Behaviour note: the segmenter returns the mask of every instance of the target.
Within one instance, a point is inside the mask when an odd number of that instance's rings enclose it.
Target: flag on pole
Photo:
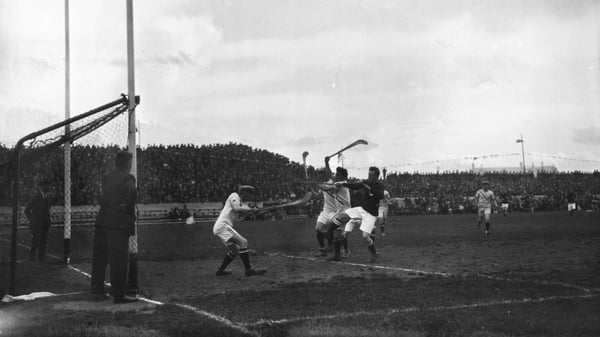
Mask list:
[[[524,141],[522,139],[518,139],[517,138],[516,143],[521,143]]]

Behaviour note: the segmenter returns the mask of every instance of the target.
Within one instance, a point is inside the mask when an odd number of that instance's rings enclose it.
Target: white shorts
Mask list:
[[[576,203],[568,203],[568,211],[575,210],[576,210]]]
[[[384,218],[387,217],[388,209],[388,207],[384,207],[379,207],[378,213],[378,217],[380,218]]]
[[[359,230],[367,233],[371,233],[375,228],[376,220],[378,218],[367,212],[361,207],[356,207],[344,211],[352,219],[346,224],[345,231],[347,232],[351,232],[356,224],[360,224]]]
[[[238,242],[244,242],[247,240],[242,236],[232,227],[228,225],[224,225],[217,227],[213,228],[213,234],[221,239],[221,240],[225,246],[227,246],[227,242],[232,238],[233,238]],[[243,248],[245,247],[241,247],[239,248]]]
[[[479,214],[483,214],[482,213],[486,215],[490,215],[491,213],[491,207],[480,207],[478,211]]]
[[[509,204],[508,203],[504,203],[500,206],[505,210],[507,210],[509,208]]]
[[[322,211],[319,215],[317,219],[317,224],[319,223],[326,224],[331,221],[338,212],[339,211]]]

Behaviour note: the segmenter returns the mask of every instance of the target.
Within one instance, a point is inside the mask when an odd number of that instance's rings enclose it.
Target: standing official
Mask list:
[[[119,152],[115,158],[116,170],[103,177],[102,186],[102,193],[100,199],[100,209],[96,219],[93,252],[91,290],[99,299],[105,296],[103,287],[107,265],[110,265],[110,272],[111,292],[115,304],[134,302],[138,298],[126,296],[126,288],[128,272],[129,252],[129,237],[135,234],[136,206],[136,178],[130,173],[132,164],[132,154],[127,152]]]
[[[29,226],[32,236],[30,254],[30,260],[34,261],[37,253],[40,262],[45,259],[47,239],[49,230],[51,224],[50,213],[49,195],[51,188],[51,180],[44,180],[39,181],[40,191],[33,196],[25,208],[24,212],[29,221]]]

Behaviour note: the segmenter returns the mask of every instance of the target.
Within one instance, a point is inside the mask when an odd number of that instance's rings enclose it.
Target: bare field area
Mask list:
[[[497,214],[492,215],[492,235],[486,236],[478,229],[474,214],[389,217],[385,238],[378,234],[376,245],[382,257],[374,264],[367,263],[369,253],[358,232],[350,234],[350,256],[339,263],[315,256],[314,219],[242,222],[236,228],[249,239],[252,264],[268,269],[266,276],[244,277],[241,260],[230,264],[231,276],[217,277],[215,272],[225,252],[224,246],[212,235],[212,223],[139,225],[140,268],[139,277],[143,297],[152,301],[118,308],[105,302],[94,302],[86,292],[89,285],[89,258],[82,258],[68,266],[55,262],[42,263],[23,261],[18,264],[18,287],[20,292],[49,291],[59,294],[80,293],[1,305],[0,314],[14,323],[0,327],[1,335],[80,336],[214,336],[256,335],[274,336],[600,336],[600,214],[581,212],[570,217],[567,212],[512,213],[507,217]],[[17,320],[20,315],[38,318]],[[2,241],[3,252],[8,242]],[[19,249],[25,251],[26,241]]]

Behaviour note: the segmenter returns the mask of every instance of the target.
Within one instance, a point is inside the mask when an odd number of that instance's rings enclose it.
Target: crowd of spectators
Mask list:
[[[231,143],[199,146],[191,145],[153,146],[137,149],[138,203],[214,202],[224,201],[230,193],[236,191],[238,184],[250,184],[257,187],[257,199],[266,201],[285,199],[302,192],[302,187],[293,182],[303,178],[304,172],[302,164],[291,162],[288,158],[263,150],[256,149],[240,144]],[[72,205],[95,205],[99,196],[102,176],[112,169],[113,155],[122,149],[115,147],[105,147],[76,145],[71,148],[71,180],[72,190],[71,201]],[[64,197],[63,189],[64,181],[64,154],[60,149],[50,152],[23,170],[19,184],[23,203],[34,190],[36,181],[42,178],[50,179],[55,182],[55,191],[52,202],[60,205]],[[12,194],[8,179],[0,180],[0,205],[9,205]],[[10,150],[0,145],[0,163],[10,161]],[[314,173],[311,167],[310,174]]]
[[[475,193],[481,186],[482,181],[487,180],[491,184],[490,188],[495,194],[498,204],[508,203],[511,211],[556,210],[567,207],[567,194],[572,193],[577,196],[577,204],[584,209],[597,209],[600,196],[600,172],[596,171],[592,173],[574,172],[552,173],[543,172],[522,174],[524,173],[494,172],[479,174],[468,172],[450,172],[426,174],[412,173],[393,173],[388,175],[385,181],[386,187],[394,197],[399,197],[404,200],[399,207],[398,203],[392,207],[391,213],[448,213],[472,211],[476,208],[472,200]]]
[[[238,184],[250,184],[257,187],[257,199],[263,201],[283,200],[303,195],[305,187],[300,183],[304,177],[304,169],[300,163],[293,162],[281,155],[240,144],[231,143],[198,146],[194,145],[158,145],[137,149],[138,202],[146,204],[165,203],[217,202],[225,200],[230,193],[236,190]],[[472,197],[480,186],[481,180],[488,180],[497,197],[506,199],[513,210],[544,210],[559,209],[565,205],[568,192],[577,195],[579,205],[586,209],[597,207],[597,200],[600,195],[600,172],[596,171],[592,173],[574,172],[529,174],[500,172],[478,174],[470,172],[418,173],[389,173],[384,182],[391,196],[403,199],[391,206],[390,213],[447,213],[473,210]],[[113,156],[121,148],[83,145],[73,145],[71,151],[72,163],[71,167],[72,205],[95,205],[100,192],[101,177],[112,168]],[[37,181],[42,178],[49,178],[56,182],[52,203],[59,205],[63,203],[64,167],[63,151],[55,150],[50,152],[23,170],[19,184],[23,203],[33,193]],[[9,181],[0,179],[0,206],[10,205],[11,193]],[[11,151],[0,144],[0,163],[8,161]],[[311,214],[318,212],[320,205],[318,199],[310,205]],[[316,172],[311,166],[308,171],[310,177],[315,177]]]

